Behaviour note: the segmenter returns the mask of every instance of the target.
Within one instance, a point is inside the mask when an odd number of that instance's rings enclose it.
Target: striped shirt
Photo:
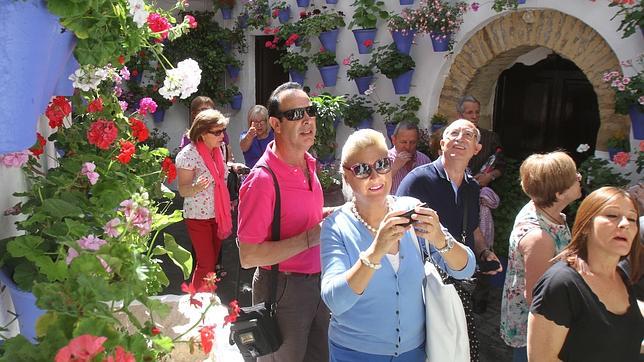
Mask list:
[[[411,162],[407,162],[404,166],[399,169],[397,173],[392,176],[392,185],[391,189],[390,194],[395,195],[398,187],[402,181],[405,176],[412,170],[417,167],[424,164],[431,163],[431,159],[426,155],[416,150],[416,154]],[[388,155],[392,160],[396,158],[397,152],[393,146],[388,152]]]

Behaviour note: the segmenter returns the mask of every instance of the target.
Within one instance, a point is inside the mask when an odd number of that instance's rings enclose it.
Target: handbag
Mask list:
[[[282,340],[276,318],[276,295],[278,264],[274,264],[271,268],[270,279],[270,291],[268,300],[248,307],[242,307],[236,320],[231,323],[229,341],[230,344],[236,344],[239,349],[241,354],[246,358],[254,358],[270,354],[277,351],[282,346]],[[279,187],[275,176],[271,169],[267,166],[259,166],[268,170],[274,181],[276,199],[273,216],[272,227],[272,240],[280,240],[280,196]],[[236,286],[236,299],[238,299],[239,291],[240,266],[237,271]]]
[[[434,260],[430,252],[428,243],[423,243],[427,256],[424,266],[425,278],[423,287],[426,317],[426,349],[427,361],[433,362],[437,361],[466,362],[470,361],[470,347],[465,310],[455,284],[455,279],[447,275]],[[421,251],[419,241],[413,229],[411,231],[412,237],[422,257],[425,255]]]

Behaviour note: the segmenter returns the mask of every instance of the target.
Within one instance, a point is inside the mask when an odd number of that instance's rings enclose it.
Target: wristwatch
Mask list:
[[[435,250],[438,252],[442,254],[449,252],[454,246],[456,242],[456,241],[450,234],[446,233],[445,237],[446,245],[443,247]]]

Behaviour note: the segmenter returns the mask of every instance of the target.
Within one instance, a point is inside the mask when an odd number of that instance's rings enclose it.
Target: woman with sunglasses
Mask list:
[[[418,241],[429,242],[434,259],[440,267],[453,277],[461,279],[472,275],[475,265],[474,256],[471,250],[454,239],[441,225],[437,214],[431,209],[419,206],[419,200],[408,197],[397,197],[388,195],[392,184],[391,163],[383,134],[366,128],[351,134],[343,147],[341,161],[345,196],[352,196],[351,200],[328,217],[323,224],[321,235],[322,281],[322,297],[332,313],[329,329],[330,361],[425,361],[425,310],[423,296],[424,264]],[[413,208],[414,212],[409,218],[401,216]]]
[[[584,199],[577,212],[570,244],[556,257],[557,263],[548,270],[536,284],[528,324],[528,353],[530,361],[640,361],[640,347],[644,334],[644,321],[632,288],[632,283],[638,281],[641,274],[641,243],[638,239],[638,219],[639,213],[636,200],[625,191],[614,187],[603,187],[593,192]],[[630,261],[630,275],[626,275],[617,264],[625,258]]]
[[[232,228],[230,197],[226,186],[227,168],[220,147],[223,141],[225,129],[229,121],[219,111],[208,109],[201,112],[196,116],[188,133],[191,142],[180,151],[176,158],[176,162],[178,181],[178,191],[184,199],[184,217],[196,256],[196,266],[192,280],[193,285],[199,290],[203,284],[203,280],[209,272],[213,272],[220,253],[223,239],[230,235]]]
[[[557,151],[545,154],[533,154],[524,161],[520,168],[521,187],[530,200],[521,210],[516,217],[509,241],[509,251],[507,271],[502,298],[500,325],[500,334],[505,343],[513,348],[513,362],[527,361],[527,320],[530,303],[532,302],[532,291],[536,282],[552,264],[551,260],[569,244],[571,235],[562,210],[581,196],[581,177],[572,158],[564,152]]]

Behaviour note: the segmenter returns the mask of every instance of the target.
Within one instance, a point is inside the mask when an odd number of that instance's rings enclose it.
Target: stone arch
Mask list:
[[[512,64],[517,57],[537,47],[546,47],[574,62],[584,73],[593,87],[597,96],[600,120],[600,125],[596,147],[605,150],[605,140],[617,130],[628,134],[630,125],[627,116],[615,114],[614,109],[615,96],[609,85],[602,80],[603,72],[621,69],[619,60],[605,39],[591,27],[574,17],[552,9],[533,9],[509,12],[495,19],[473,34],[465,43],[450,68],[440,95],[438,112],[447,115],[451,119],[456,118],[456,105],[460,97],[465,94],[472,95],[484,102],[491,98],[497,80],[502,71]],[[490,115],[483,114],[483,122]]]

